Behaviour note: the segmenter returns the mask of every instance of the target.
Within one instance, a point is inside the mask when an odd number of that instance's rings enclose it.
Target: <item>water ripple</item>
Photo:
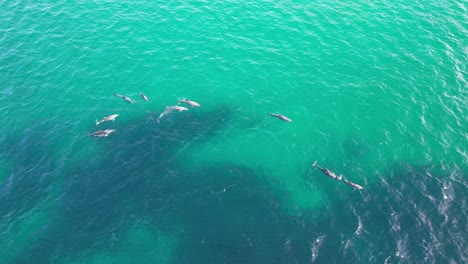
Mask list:
[[[167,260],[174,251],[173,263],[202,258],[205,263],[236,262],[264,263],[345,262],[467,262],[466,208],[467,122],[467,8],[464,2],[353,1],[280,2],[198,1],[180,2],[168,1],[62,1],[57,3],[0,0],[0,83],[0,116],[3,125],[0,131],[0,240],[9,246],[0,250],[0,262],[65,262],[72,259],[97,263],[116,250],[132,261],[155,262],[152,258],[135,260],[129,257],[140,245],[135,241],[150,241],[153,255]],[[353,192],[344,185],[334,185],[310,171],[310,162],[316,159],[366,187],[364,192]],[[158,127],[146,111],[160,112],[181,97],[196,98],[204,107],[169,118]],[[106,125],[117,129],[116,135],[108,140],[88,139],[85,133],[95,130],[94,119],[114,112],[121,114],[121,121]],[[141,91],[152,99],[127,106],[112,96],[115,91],[136,98]],[[265,115],[276,110],[295,120],[287,125]],[[199,127],[213,128],[213,135]],[[227,104],[232,112],[218,107]],[[168,238],[159,243],[154,237]]]

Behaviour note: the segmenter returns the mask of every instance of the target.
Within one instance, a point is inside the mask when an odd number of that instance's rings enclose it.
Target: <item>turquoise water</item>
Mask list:
[[[339,1],[118,1],[0,1],[0,119],[0,263],[376,263],[468,263],[467,186],[468,153],[467,114],[468,7],[464,1],[355,1],[351,3]],[[184,96],[200,103],[201,107],[167,115],[157,123],[158,114]],[[341,182],[330,179],[311,166],[313,160],[365,188],[357,192]],[[117,129],[107,138],[91,138],[86,135],[99,129]],[[95,120],[113,114],[121,114],[115,121],[95,126]],[[294,120],[290,124],[266,115],[276,111]],[[114,96],[114,92],[132,97],[136,104],[129,104]],[[139,97],[140,91],[148,96],[149,103]]]

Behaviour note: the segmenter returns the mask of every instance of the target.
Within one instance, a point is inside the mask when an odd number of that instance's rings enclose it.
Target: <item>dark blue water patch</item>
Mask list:
[[[54,159],[54,133],[60,134],[66,131],[66,125],[58,125],[53,120],[49,120],[36,124],[32,124],[23,134],[17,135],[8,135],[2,142],[0,148],[2,159],[7,160],[11,167],[8,178],[0,188],[0,217],[7,215],[10,220],[14,220],[16,217],[29,210],[42,201],[48,194],[44,191],[53,181],[55,176],[57,176],[59,167]]]
[[[176,148],[188,142],[200,142],[212,136],[231,119],[231,111],[225,107],[220,107],[211,113],[204,114],[190,113],[173,118],[169,118],[157,126],[152,118],[139,119],[118,128],[118,132],[110,137],[103,139],[89,138],[105,146],[106,150],[99,155],[90,158],[99,158],[102,165],[96,166],[96,161],[81,162],[79,166],[65,173],[67,178],[63,195],[61,208],[63,219],[61,223],[51,224],[41,239],[45,243],[37,243],[18,257],[18,263],[27,263],[33,260],[37,263],[49,263],[55,251],[54,247],[64,248],[63,254],[79,255],[82,250],[88,249],[100,241],[97,245],[105,245],[109,240],[109,234],[103,231],[109,228],[118,230],[127,225],[126,216],[131,215],[133,208],[126,205],[136,200],[139,204],[138,193],[150,186],[155,186],[156,190],[146,190],[155,196],[149,197],[158,199],[159,181],[164,180],[167,173],[179,170],[174,155]],[[45,192],[46,186],[35,186],[38,193]],[[30,184],[37,184],[37,179],[25,179]],[[27,193],[20,193],[18,198],[27,197]],[[25,161],[36,165],[41,164],[40,160],[35,162]],[[132,214],[145,214],[137,211]],[[54,241],[55,247],[51,245],[50,241]],[[43,152],[39,146],[33,146]],[[31,155],[38,154],[31,151]],[[157,185],[151,184],[157,181]]]
[[[274,192],[266,182],[268,175],[263,175],[251,169],[231,164],[208,167],[200,170],[190,176],[191,185],[195,185],[184,192],[186,197],[182,197],[172,202],[171,216],[167,221],[177,219],[178,226],[184,226],[184,232],[177,232],[181,239],[175,263],[303,263],[308,259],[309,251],[308,235],[312,233],[310,226],[304,224],[306,220],[288,215],[281,206],[280,195]]]
[[[397,164],[381,177],[381,182],[367,187],[364,191],[354,191],[348,186],[309,168],[304,177],[330,196],[328,207],[320,212],[305,212],[295,216],[288,214],[281,205],[283,194],[272,188],[269,182],[272,176],[258,170],[233,164],[219,164],[189,171],[177,160],[176,153],[187,144],[195,142],[201,143],[220,132],[230,122],[232,115],[230,108],[221,107],[212,112],[202,113],[177,113],[156,124],[151,116],[116,126],[118,131],[108,138],[89,138],[104,147],[103,151],[65,172],[66,182],[58,211],[59,217],[53,219],[35,242],[17,256],[14,263],[46,263],[90,259],[96,254],[123,250],[114,243],[139,219],[146,219],[146,228],[179,239],[172,263],[329,263],[415,263],[424,262],[431,263],[466,262],[467,256],[463,250],[466,246],[466,186],[441,175],[435,175],[430,168],[413,166],[408,164]],[[31,158],[48,152],[30,142],[32,156],[23,160],[24,164],[42,164],[43,160]],[[46,187],[34,185],[39,198]],[[28,177],[23,180],[35,183],[38,178]],[[92,159],[99,158],[98,164]]]

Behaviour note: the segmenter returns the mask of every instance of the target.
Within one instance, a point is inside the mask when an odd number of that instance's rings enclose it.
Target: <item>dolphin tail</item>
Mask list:
[[[317,165],[317,160],[315,161],[314,162],[312,165],[314,167],[318,166]]]
[[[267,115],[271,116],[271,113],[269,112],[268,111]]]
[[[92,136],[90,135],[92,134],[88,132],[88,137]]]
[[[96,126],[100,124],[101,122],[97,120],[95,120],[95,122]]]
[[[343,179],[343,175],[341,175],[337,177],[338,180],[342,180]]]

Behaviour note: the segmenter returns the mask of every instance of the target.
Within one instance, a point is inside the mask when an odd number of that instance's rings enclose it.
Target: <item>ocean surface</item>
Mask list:
[[[227,263],[468,263],[468,3],[460,0],[430,1],[387,0],[327,1],[146,0],[0,1],[0,263],[66,264]],[[156,121],[166,107],[177,104],[179,98],[188,98],[201,104],[181,112],[174,111]],[[343,182],[329,178],[311,164],[315,162],[365,189],[355,190]],[[116,129],[109,137],[87,137],[99,129]],[[95,121],[112,114],[120,114],[116,120],[95,126]],[[266,114],[279,113],[293,119],[289,124]],[[128,104],[113,93],[129,96],[136,103]],[[144,93],[150,100],[145,102],[138,93]]]

